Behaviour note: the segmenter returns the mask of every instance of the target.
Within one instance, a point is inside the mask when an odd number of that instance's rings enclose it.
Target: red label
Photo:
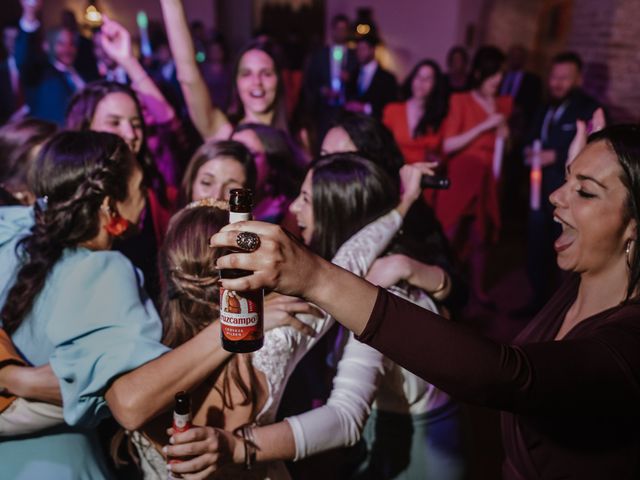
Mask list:
[[[241,294],[237,292],[220,288],[220,317],[222,334],[226,339],[231,341],[248,340],[255,340],[262,337],[263,327],[263,294],[262,290],[244,292]]]

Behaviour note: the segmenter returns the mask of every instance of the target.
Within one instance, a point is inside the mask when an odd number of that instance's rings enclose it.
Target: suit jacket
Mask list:
[[[378,65],[367,90],[363,93],[358,92],[358,75],[350,82],[347,94],[348,99],[370,104],[372,108],[372,115],[381,120],[383,108],[389,103],[398,100],[398,85],[395,76],[391,73]]]
[[[548,166],[543,169],[543,184],[545,192],[559,187],[564,182],[566,162],[569,147],[576,133],[576,123],[578,119],[586,121],[590,120],[595,110],[601,106],[596,100],[579,89],[575,89],[555,111],[561,110],[561,114],[556,118],[549,119],[546,136],[542,130],[550,107],[549,103],[539,108],[533,118],[532,127],[530,131],[528,144],[531,145],[535,139],[542,139],[542,149],[553,149],[556,153],[556,160],[554,164]]]
[[[539,76],[525,71],[522,75],[518,88],[515,94],[513,111],[509,121],[509,125],[511,132],[511,140],[516,143],[518,151],[523,147],[523,143],[530,129],[533,118],[542,101],[542,82]],[[507,81],[510,71],[504,75],[503,82],[499,91],[502,92],[503,85]]]
[[[303,83],[303,95],[306,107],[311,112],[316,113],[329,106],[325,98],[321,92],[324,88],[331,88],[331,46],[327,46],[315,51],[310,57],[305,69]],[[348,77],[347,84],[355,77],[357,79],[357,61],[353,49],[346,49],[346,59],[343,70],[347,71]]]
[[[65,74],[54,67],[41,47],[42,37],[40,30],[30,33],[20,29],[16,42],[15,51],[16,63],[20,73],[25,95],[25,100],[30,110],[30,116],[53,122],[62,125],[64,121],[67,106],[69,101],[76,91],[76,87],[70,83]],[[78,72],[85,82],[92,80]]]

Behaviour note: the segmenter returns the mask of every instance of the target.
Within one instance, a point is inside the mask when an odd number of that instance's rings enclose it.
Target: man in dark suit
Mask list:
[[[318,127],[317,138],[322,138],[330,126],[331,122],[344,105],[346,98],[346,84],[356,76],[358,66],[355,52],[346,46],[351,32],[349,19],[343,15],[336,15],[331,22],[331,40],[330,44],[312,53],[308,61],[304,72],[302,92],[302,103],[307,113]]]
[[[16,43],[15,58],[21,77],[30,116],[53,122],[62,125],[67,105],[74,93],[83,88],[85,83],[94,79],[79,72],[74,65],[77,55],[76,38],[74,32],[64,28],[56,29],[47,33],[47,53],[42,50],[42,30],[38,18],[41,2],[37,1],[23,1],[23,13],[20,23],[20,29]]]
[[[528,313],[532,313],[546,302],[550,293],[555,290],[553,283],[558,274],[553,247],[553,243],[560,233],[560,227],[553,220],[553,207],[548,199],[549,195],[564,183],[569,147],[576,134],[576,121],[581,120],[589,123],[600,104],[581,89],[583,64],[579,56],[571,51],[554,56],[548,80],[548,102],[539,108],[534,116],[529,137],[531,146],[535,139],[541,142],[542,149],[540,156],[542,171],[541,205],[539,210],[531,210],[529,217],[529,239],[528,252],[529,276],[533,291],[533,296]],[[529,147],[526,151],[526,156],[530,161],[534,151]]]
[[[0,62],[0,95],[0,125],[8,121],[13,114],[23,105],[24,101],[20,80],[20,76],[15,59],[15,44],[18,33],[18,28],[11,25],[3,28],[2,37],[3,45],[6,52],[6,58]]]
[[[381,119],[383,110],[386,104],[398,99],[398,85],[394,75],[380,66],[375,58],[375,48],[378,42],[377,38],[372,35],[359,38],[357,42],[356,53],[359,66],[358,75],[349,85],[347,92],[348,103],[345,108],[349,110],[374,116],[376,119]]]

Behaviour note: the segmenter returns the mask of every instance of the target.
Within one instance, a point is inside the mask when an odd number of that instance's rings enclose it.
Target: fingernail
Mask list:
[[[170,471],[172,470],[171,464],[167,463],[166,466],[167,470]]]
[[[162,448],[162,452],[165,454],[169,453],[168,452],[168,448],[167,446],[163,446]]]
[[[173,436],[171,438],[170,436],[169,443],[174,444],[175,442],[175,440]]]

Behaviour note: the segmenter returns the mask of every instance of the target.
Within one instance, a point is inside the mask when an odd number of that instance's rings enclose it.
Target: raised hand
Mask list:
[[[438,164],[434,162],[422,162],[418,163],[404,165],[400,170],[401,188],[401,197],[400,202],[397,208],[398,212],[404,217],[414,202],[420,195],[422,191],[420,184],[423,175],[435,175],[433,170]]]
[[[132,42],[130,33],[119,23],[111,19],[107,15],[103,15],[103,24],[101,30],[103,34],[101,38],[102,47],[109,57],[119,64],[122,65],[133,58]]]

